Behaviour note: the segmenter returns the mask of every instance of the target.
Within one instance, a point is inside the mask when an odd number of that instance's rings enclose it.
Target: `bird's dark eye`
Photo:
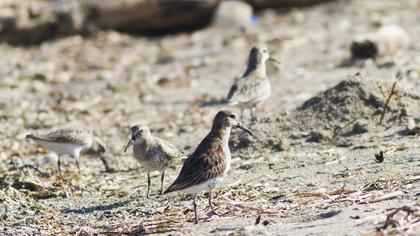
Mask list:
[[[236,119],[235,114],[230,114],[229,117],[233,119],[235,119],[235,117]]]

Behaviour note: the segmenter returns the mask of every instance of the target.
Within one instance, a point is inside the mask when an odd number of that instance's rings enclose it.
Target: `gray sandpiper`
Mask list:
[[[146,197],[149,198],[149,192],[151,181],[150,172],[154,171],[158,171],[162,172],[161,179],[161,189],[160,191],[163,195],[163,186],[165,171],[169,166],[173,162],[178,159],[182,159],[183,155],[174,145],[169,142],[159,138],[152,135],[148,127],[144,126],[139,127],[134,125],[131,129],[131,138],[125,147],[124,150],[125,153],[129,146],[133,145],[133,152],[135,157],[140,164],[146,169],[147,173],[148,181],[147,192]]]
[[[271,85],[266,74],[266,61],[271,61],[276,63],[280,63],[278,60],[271,58],[266,47],[254,47],[251,50],[249,54],[248,64],[245,72],[242,77],[235,81],[230,88],[226,99],[228,104],[239,106],[241,111],[241,119],[243,119],[243,113],[244,109],[250,109],[251,117],[254,121],[256,119],[255,112],[256,107],[263,103],[271,94]]]
[[[80,155],[98,156],[103,163],[107,172],[112,171],[107,162],[105,152],[106,151],[105,146],[99,138],[95,137],[91,129],[78,126],[64,126],[51,129],[42,134],[37,135],[29,134],[25,138],[30,139],[44,148],[54,151],[58,154],[58,159],[57,163],[59,172],[61,176],[61,159],[60,155],[69,155],[75,158],[79,173],[80,173],[80,168],[79,159]]]

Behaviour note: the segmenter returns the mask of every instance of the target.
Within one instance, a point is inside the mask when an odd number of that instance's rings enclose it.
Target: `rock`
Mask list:
[[[316,142],[318,143],[324,140],[329,140],[331,139],[331,135],[326,131],[313,131],[307,136],[309,137],[305,140],[308,142]]]
[[[289,150],[290,146],[290,142],[286,139],[284,138],[280,138],[282,139],[276,140],[276,141],[272,139],[268,139],[267,142],[267,146],[271,148],[272,150],[277,151],[285,151]]]
[[[300,7],[313,5],[324,2],[332,1],[334,0],[245,0],[249,3],[255,8],[258,9],[271,8],[292,7]]]
[[[409,135],[416,135],[420,133],[420,126],[417,124],[416,123],[415,119],[411,117],[408,117],[406,121],[406,133]]]
[[[367,122],[357,121],[353,126],[351,130],[344,135],[346,136],[350,136],[364,133],[368,132],[368,124]]]
[[[397,25],[389,25],[379,28],[377,31],[362,35],[359,35],[354,38],[351,45],[351,53],[353,58],[374,58],[378,56],[381,56],[393,54],[402,49],[408,48],[412,43],[410,35],[403,29]]]
[[[416,124],[414,119],[410,117],[410,118],[407,119],[406,124],[406,129],[408,130],[412,130],[416,128]]]

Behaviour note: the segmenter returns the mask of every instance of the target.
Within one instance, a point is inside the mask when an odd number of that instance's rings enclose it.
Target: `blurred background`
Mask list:
[[[233,164],[226,185],[219,193],[227,198],[218,198],[237,226],[253,225],[261,209],[276,208],[272,214],[279,223],[271,232],[283,232],[284,227],[298,235],[303,235],[296,224],[319,219],[318,227],[307,226],[307,232],[354,232],[356,225],[349,213],[339,215],[342,220],[326,222],[320,212],[329,207],[347,207],[326,203],[318,209],[319,198],[309,201],[296,193],[340,189],[344,181],[353,190],[385,176],[402,180],[401,176],[418,173],[418,145],[413,140],[419,129],[420,47],[416,40],[420,38],[420,0],[135,0],[0,0],[0,174],[0,203],[6,202],[10,208],[0,208],[0,217],[13,234],[29,234],[36,229],[47,234],[75,234],[74,222],[100,231],[108,227],[117,231],[132,223],[137,227],[140,216],[146,222],[170,216],[180,220],[192,213],[184,213],[177,197],[162,197],[143,202],[145,175],[130,153],[123,154],[122,150],[129,137],[129,127],[135,124],[147,124],[155,135],[171,142],[186,154],[190,153],[209,130],[213,118],[218,110],[228,108],[239,113],[238,108],[217,104],[226,97],[232,82],[243,74],[251,47],[255,45],[266,45],[272,57],[280,61],[282,65],[268,64],[266,70],[272,86],[272,96],[256,111],[260,121],[249,125],[260,138],[257,142],[233,135]],[[64,160],[65,177],[55,176],[56,166],[53,153],[25,140],[26,134],[73,122],[81,123],[91,128],[106,144],[111,166],[121,172],[111,174],[99,172],[104,170],[99,159],[81,158],[82,177],[73,175],[77,169],[72,158]],[[388,120],[394,130],[379,126],[375,116],[379,108],[361,100],[362,95],[374,94],[381,102],[398,74],[404,78],[397,84],[403,95],[403,102],[408,101],[405,111],[411,119],[416,131],[409,137],[402,132],[405,125],[402,120]],[[351,136],[344,132],[338,143],[329,142],[337,126],[363,117],[354,135],[352,125],[346,126]],[[366,81],[375,81],[372,86],[345,84],[310,100],[319,93],[356,74]],[[374,153],[387,148],[396,150],[394,158],[379,165],[373,159]],[[376,207],[360,204],[345,211],[358,217]],[[254,208],[234,208],[228,198],[254,204]],[[177,176],[179,166],[168,171],[165,186]],[[19,169],[26,165],[32,165],[53,175],[45,176],[30,169]],[[358,224],[356,234],[368,230],[373,230],[375,226]],[[39,187],[32,191],[18,186],[22,181]],[[340,105],[335,117],[330,117],[331,104]],[[226,224],[224,217],[215,220],[214,227]],[[339,227],[327,228],[332,222],[343,222]],[[392,104],[395,112],[402,107],[395,100]],[[298,110],[305,102],[312,110]],[[213,229],[208,225],[200,229],[207,233]],[[182,204],[189,206],[190,202],[184,199]],[[352,209],[360,209],[356,216]],[[296,116],[305,117],[297,122]]]

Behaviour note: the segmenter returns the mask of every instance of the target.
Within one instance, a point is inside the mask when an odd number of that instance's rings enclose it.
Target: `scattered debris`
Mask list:
[[[392,192],[388,194],[383,195],[375,198],[372,200],[371,201],[372,203],[377,202],[383,201],[385,200],[389,200],[403,195],[404,193],[402,191],[398,190],[399,191]]]
[[[383,151],[380,151],[380,152],[376,154],[375,152],[375,161],[378,163],[382,163],[384,160],[384,155]]]
[[[261,215],[259,214],[256,219],[255,221],[255,225],[261,224],[260,223],[261,219]]]
[[[417,204],[413,206],[405,206],[395,209],[390,213],[386,216],[386,220],[384,222],[383,226],[377,228],[376,232],[373,232],[365,235],[413,235],[419,232],[418,230],[420,227],[420,206]]]

